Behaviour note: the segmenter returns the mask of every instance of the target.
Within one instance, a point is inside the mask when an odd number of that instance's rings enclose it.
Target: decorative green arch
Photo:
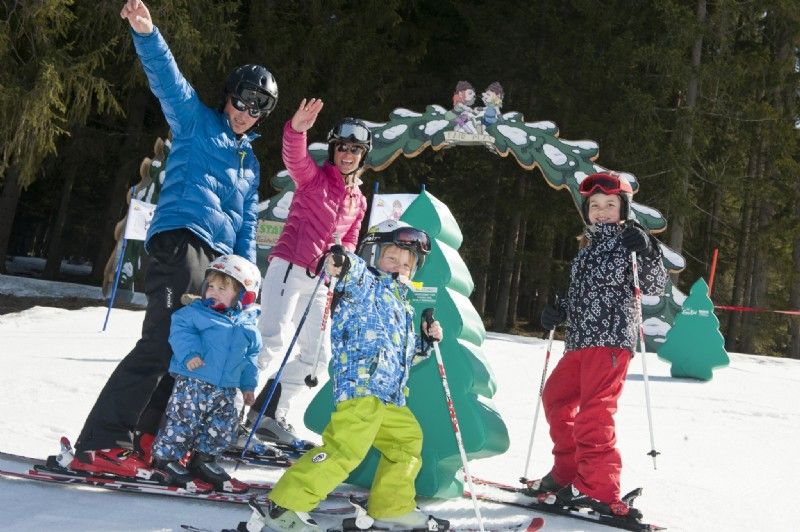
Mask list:
[[[503,90],[499,83],[494,82],[480,94],[484,107],[473,107],[477,93],[469,82],[459,81],[454,92],[450,110],[436,104],[428,105],[422,113],[403,108],[392,111],[387,122],[366,122],[373,133],[373,147],[365,163],[365,168],[380,172],[402,155],[412,159],[428,148],[436,150],[459,145],[482,145],[501,157],[513,156],[520,166],[528,170],[539,169],[549,187],[569,192],[579,217],[581,198],[578,190],[580,182],[591,173],[609,170],[595,162],[599,155],[599,145],[593,140],[561,140],[557,125],[550,121],[527,122],[520,112],[499,113],[503,102]],[[643,298],[643,309],[647,349],[654,352],[663,341],[686,296],[670,284],[664,296]],[[631,207],[638,221],[653,234],[666,230],[667,221],[656,208],[633,201]],[[670,271],[680,271],[687,265],[683,256],[661,243],[665,267]],[[308,147],[312,156],[320,165],[327,157],[327,143],[313,143]],[[276,217],[272,208],[274,199],[270,198],[260,218],[266,221],[281,223],[285,218]],[[635,195],[640,187],[635,175],[624,171],[617,172],[631,184]],[[286,192],[294,187],[290,179],[287,188],[274,198],[285,198]],[[273,181],[287,175],[284,169],[272,176]],[[265,268],[265,261],[258,266]]]

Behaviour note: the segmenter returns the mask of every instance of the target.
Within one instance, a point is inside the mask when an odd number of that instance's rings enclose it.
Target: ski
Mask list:
[[[293,460],[290,456],[286,455],[278,457],[248,452],[242,458],[240,450],[225,451],[219,458],[226,461],[237,462],[246,465],[279,469],[285,469],[289,467],[293,464]]]
[[[258,444],[251,446],[242,458],[242,449],[231,449],[224,452],[223,457],[232,460],[239,460],[245,463],[253,465],[284,468],[291,466],[293,462],[298,459],[309,450],[317,446],[314,443],[306,440],[296,440],[290,444],[278,442],[266,442],[272,447],[276,448],[282,452],[283,456],[278,457],[267,454],[264,447]]]
[[[537,532],[543,528],[545,521],[542,517],[537,517],[529,521],[521,521],[517,523],[509,524],[504,524],[502,530],[513,531]],[[341,526],[343,527],[336,527],[328,528],[326,532],[367,532],[371,531],[376,532],[388,531],[389,529],[372,527],[370,528],[356,528]],[[449,528],[450,532],[478,532],[481,528],[473,527],[458,527],[454,528]],[[345,523],[350,524],[351,519],[346,519]],[[486,527],[485,530],[491,530]]]
[[[521,493],[518,488],[513,488],[517,495],[525,498],[510,499],[495,495],[484,493],[475,493],[476,497],[480,500],[493,503],[518,507],[540,512],[574,518],[615,528],[637,532],[648,532],[665,530],[665,528],[637,520],[603,514],[583,509],[581,510],[540,502]],[[471,497],[470,493],[465,490],[464,497]],[[637,496],[641,493],[641,488],[636,488]],[[502,489],[500,486],[493,486]],[[512,491],[506,489],[502,491]]]

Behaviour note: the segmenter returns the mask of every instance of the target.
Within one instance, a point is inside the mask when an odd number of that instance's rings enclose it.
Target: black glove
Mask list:
[[[335,244],[330,248],[329,253],[333,257],[334,266],[343,268],[342,269],[338,276],[340,278],[344,277],[349,269],[350,265],[350,261],[346,254],[345,248],[339,244]]]
[[[424,331],[427,329],[423,329],[422,325],[429,327],[433,324],[435,320],[434,315],[434,308],[426,308],[423,312],[421,318],[420,334],[424,342],[425,342],[429,345],[431,345],[438,340],[428,335]]]
[[[552,330],[565,321],[566,317],[554,304],[546,304],[543,309],[541,317],[541,324],[544,329],[548,330]]]
[[[627,224],[621,235],[621,243],[628,251],[637,253],[643,256],[649,255],[652,249],[649,235],[646,231],[634,224]]]

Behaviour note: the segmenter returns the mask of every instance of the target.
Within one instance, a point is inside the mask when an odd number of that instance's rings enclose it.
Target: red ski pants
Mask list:
[[[616,446],[615,426],[613,416],[617,409],[617,402],[622,390],[631,355],[630,350],[608,347],[591,347],[566,352],[547,381],[543,393],[543,405],[553,443],[554,464],[551,474],[558,483],[564,485],[571,483],[583,493],[603,502],[610,503],[620,499],[620,486],[621,458]]]

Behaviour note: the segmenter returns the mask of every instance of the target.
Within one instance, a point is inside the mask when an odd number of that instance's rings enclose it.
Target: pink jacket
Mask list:
[[[339,170],[326,161],[320,168],[308,153],[306,133],[297,133],[288,121],[284,127],[282,153],[283,161],[296,186],[288,217],[282,233],[270,257],[280,257],[296,265],[313,270],[322,254],[334,243],[334,233],[340,234],[342,244],[348,251],[355,251],[358,241],[360,226],[366,211],[366,199],[356,184],[347,186]]]

